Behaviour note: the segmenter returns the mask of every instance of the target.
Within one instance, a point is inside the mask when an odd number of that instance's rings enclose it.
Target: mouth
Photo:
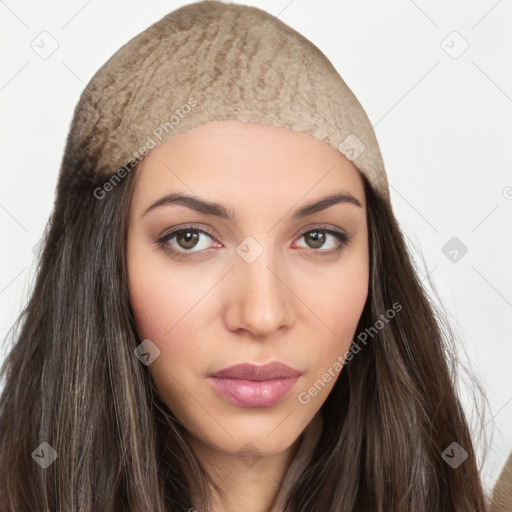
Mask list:
[[[246,363],[235,365],[213,373],[208,377],[217,391],[226,398],[237,405],[245,407],[269,407],[276,403],[293,387],[301,375],[299,371],[279,362],[273,362],[262,366]]]

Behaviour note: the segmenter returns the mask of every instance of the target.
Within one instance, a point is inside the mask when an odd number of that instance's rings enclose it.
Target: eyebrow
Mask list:
[[[181,193],[171,193],[159,199],[146,208],[141,217],[142,217],[152,210],[165,205],[178,204],[202,213],[233,221],[237,220],[234,210],[229,210],[220,204],[215,202],[211,202]],[[358,207],[362,207],[361,203],[356,197],[345,191],[340,191],[321,198],[302,206],[293,213],[292,219],[299,219],[328,208],[337,204],[350,204]]]

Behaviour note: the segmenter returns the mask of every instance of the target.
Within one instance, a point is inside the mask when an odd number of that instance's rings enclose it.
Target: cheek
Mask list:
[[[129,249],[127,261],[128,273],[128,281],[130,300],[138,330],[141,338],[149,338],[157,344],[162,343],[166,340],[171,340],[182,325],[186,325],[195,305],[200,301],[204,286],[197,272],[189,272],[185,269],[177,271],[170,268],[168,257],[158,249],[153,249],[145,252],[137,246],[132,248],[129,244]]]
[[[172,288],[166,286],[165,280],[165,276],[161,276],[158,280],[154,267],[150,270],[146,268],[142,265],[138,265],[137,259],[134,259],[132,264],[129,268],[129,287],[130,299],[136,323],[141,339],[149,338],[154,342],[158,342],[162,337],[164,333],[172,327],[172,312],[175,311],[177,301],[172,292]]]
[[[318,327],[308,339],[314,339],[316,343],[308,343],[303,348],[303,353],[309,353],[310,370],[298,394],[298,402],[309,407],[319,408],[327,398],[341,374],[346,357],[356,333],[357,326],[367,298],[368,292],[369,269],[364,255],[359,255],[360,259],[344,266],[343,270],[336,273],[316,295],[316,307],[311,309],[319,312],[319,316],[325,325]]]
[[[171,275],[167,268],[158,261],[159,257],[149,257],[134,250],[128,259],[128,276],[130,300],[140,340],[148,339],[158,347],[160,354],[148,367],[154,384],[159,393],[167,404],[173,411],[180,410],[180,405],[186,398],[181,391],[186,382],[187,374],[179,373],[184,369],[189,369],[194,366],[194,356],[195,350],[191,350],[190,334],[192,327],[189,319],[193,312],[192,306],[197,300],[194,286],[186,286],[180,273]]]
[[[209,425],[205,405],[211,403],[211,398],[202,384],[210,363],[218,356],[218,348],[207,341],[211,338],[199,335],[206,330],[206,326],[216,315],[216,302],[208,292],[214,288],[214,281],[206,278],[203,272],[170,269],[169,262],[159,262],[159,257],[148,258],[142,254],[138,259],[134,253],[129,265],[129,284],[130,296],[134,317],[141,340],[149,339],[160,349],[160,354],[148,367],[153,383],[161,398],[174,414],[188,429],[200,437],[204,435],[204,430],[212,432],[216,425]]]
[[[343,281],[338,284],[338,292],[333,299],[333,307],[337,310],[332,312],[335,316],[334,325],[335,332],[343,333],[343,338],[347,335],[352,339],[368,296],[368,284],[369,280],[368,269],[366,266],[362,266],[344,277]]]
[[[356,330],[368,296],[369,269],[367,252],[361,251],[353,254],[338,268],[328,278],[324,278],[322,286],[317,288],[310,306],[315,317],[314,321],[318,326],[315,330],[317,342],[314,346],[315,359],[317,363],[314,369],[314,373],[322,373],[350,348],[351,342],[357,334]],[[312,351],[311,345],[307,350]],[[322,324],[318,325],[318,318]]]
[[[322,286],[315,294],[315,310],[329,328],[335,338],[347,341],[347,337],[351,338],[355,332],[357,325],[368,296],[369,272],[368,254],[363,251],[358,251],[350,254],[340,267],[335,269],[330,276],[324,277]]]
[[[200,353],[208,362],[212,357],[208,344],[200,345],[202,337],[195,335],[202,330],[202,326],[215,316],[215,302],[208,293],[214,288],[215,276],[206,280],[204,273],[184,268],[180,270],[170,268],[168,256],[154,250],[148,253],[136,246],[132,248],[128,245],[128,255],[127,259],[129,294],[135,322],[141,340],[149,339],[159,348],[160,354],[149,367],[156,386],[164,395],[180,387],[179,383],[186,383],[191,377],[190,369],[195,368],[202,374]]]

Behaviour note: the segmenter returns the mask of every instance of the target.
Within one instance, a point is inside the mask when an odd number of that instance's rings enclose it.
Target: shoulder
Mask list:
[[[490,512],[510,512],[512,509],[512,453],[511,453],[504,467],[501,472],[495,485],[493,491],[491,503]]]

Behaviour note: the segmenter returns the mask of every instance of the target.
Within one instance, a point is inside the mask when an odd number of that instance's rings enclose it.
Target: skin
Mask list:
[[[262,512],[270,510],[284,474],[300,446],[301,434],[326,399],[340,372],[305,405],[298,400],[299,393],[309,389],[349,348],[368,294],[369,257],[364,188],[357,168],[339,152],[311,136],[276,127],[235,121],[211,122],[157,146],[149,152],[139,168],[129,214],[127,256],[130,298],[140,339],[150,339],[161,353],[148,367],[160,396],[188,430],[192,447],[226,495],[225,501],[213,494],[213,511],[240,510]],[[272,406],[251,408],[236,405],[217,392],[208,378],[209,373],[242,362],[261,364],[277,360],[303,372],[294,387]],[[221,204],[236,214],[237,220],[222,219],[178,204],[163,205],[143,214],[147,207],[170,192],[180,192]],[[360,207],[346,201],[294,221],[291,216],[296,209],[336,191],[348,192],[361,203]],[[189,258],[173,258],[155,241],[176,227],[182,228],[191,223],[213,231],[214,236],[198,233],[197,245],[177,236],[166,243]],[[324,229],[341,229],[351,237],[338,253],[324,254],[341,243],[333,235],[320,231],[326,237],[321,243],[307,232],[320,223]],[[250,264],[235,251],[249,235],[257,241],[264,251]],[[236,453],[249,441],[254,445],[258,462],[249,468]]]

